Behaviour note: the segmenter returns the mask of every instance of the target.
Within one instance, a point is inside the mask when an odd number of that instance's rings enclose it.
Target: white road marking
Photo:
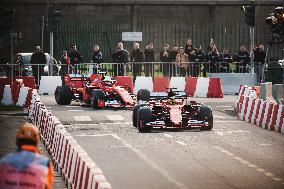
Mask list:
[[[173,136],[169,134],[162,134],[166,137],[169,138],[173,138]]]
[[[245,160],[240,157],[239,157],[225,149],[219,146],[213,146],[213,148],[220,150],[220,151],[233,159],[234,159],[247,166],[248,167],[255,169],[256,171],[262,173],[266,176],[270,178],[275,181],[279,182],[283,182],[284,180],[283,178],[278,177],[274,174],[254,164]],[[284,184],[284,183],[280,183],[283,184]]]
[[[243,121],[237,120],[214,120],[214,123],[243,123]]]
[[[216,131],[215,133],[221,136],[225,136],[229,134],[238,133],[249,133],[249,131],[239,130],[235,130],[237,131]]]
[[[258,144],[261,146],[271,146],[271,144]]]
[[[222,106],[217,106],[215,107],[224,108],[229,108],[233,106],[229,106],[221,105]]]
[[[70,106],[66,106],[66,108],[81,108],[83,106],[72,106],[68,105]]]
[[[226,110],[222,110],[225,111],[234,111],[236,109],[224,109]]]
[[[96,126],[99,125],[95,123],[89,124],[91,123],[83,123],[85,124],[80,123],[78,124],[73,124],[76,126]]]
[[[130,127],[128,126],[124,126],[127,125],[131,125],[134,123],[130,122],[111,122],[109,123],[99,123],[97,124],[104,125],[118,125],[124,127]]]
[[[67,110],[70,112],[83,112],[85,110]]]
[[[181,145],[186,146],[187,144],[181,141],[176,141],[177,143]]]
[[[114,134],[79,134],[74,136],[79,137],[100,137],[107,136],[111,136]]]
[[[73,119],[76,121],[92,121],[91,117],[89,116],[73,116]]]
[[[213,115],[214,119],[215,118],[225,119],[226,117],[218,115]]]
[[[125,118],[120,115],[106,115],[107,118],[111,121],[121,121],[125,119]]]

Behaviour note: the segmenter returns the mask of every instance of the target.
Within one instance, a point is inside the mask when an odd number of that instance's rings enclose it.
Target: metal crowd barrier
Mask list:
[[[99,64],[91,63],[81,63],[73,66],[60,64],[53,65],[53,75],[76,74],[90,74],[97,73],[100,71],[105,71],[108,75],[113,76],[148,76],[154,77],[161,76],[166,76],[170,77],[174,76],[178,77],[179,76],[186,77],[190,76],[195,77],[207,77],[211,73],[250,73],[252,68],[249,65],[245,66],[239,62],[230,63],[220,62],[213,63],[203,62],[189,62],[183,63],[179,65],[173,62],[130,62],[125,64],[121,63],[103,63]],[[28,76],[35,75],[36,83],[39,84],[40,76],[46,75],[50,75],[50,65],[46,64],[26,64],[21,66],[13,64],[13,76]],[[0,64],[0,76],[11,76],[11,70],[12,64]],[[271,66],[273,64],[269,64],[264,67],[266,73],[274,69],[279,69],[279,66]],[[262,81],[265,81],[265,78],[258,78]],[[281,65],[283,70],[284,65]]]

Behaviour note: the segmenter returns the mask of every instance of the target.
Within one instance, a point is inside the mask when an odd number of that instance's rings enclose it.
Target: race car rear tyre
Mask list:
[[[94,89],[92,92],[93,95],[91,99],[91,104],[94,109],[96,109],[103,108],[99,106],[99,100],[101,100],[105,101],[105,96],[104,92],[100,89]]]
[[[204,106],[200,107],[200,112],[199,112],[201,120],[202,119],[203,119],[208,122],[208,126],[207,127],[203,127],[200,129],[205,130],[212,130],[213,126],[213,116],[212,109],[207,106]]]
[[[139,132],[143,133],[148,132],[152,131],[151,130],[151,127],[145,125],[150,122],[152,117],[152,112],[150,108],[151,107],[141,107],[138,111],[138,125],[137,125]]]
[[[137,101],[140,101],[138,100],[149,102],[150,100],[150,91],[146,89],[140,89],[137,94]]]
[[[138,121],[138,112],[140,108],[146,106],[146,104],[137,104],[139,105],[135,105],[133,109],[132,120],[134,128],[135,127],[137,127]]]
[[[71,88],[70,87],[66,85],[61,85],[63,86],[57,86],[57,87],[54,94],[55,94],[55,99],[57,103],[57,104],[62,105],[69,105],[71,102],[73,97],[73,93]]]

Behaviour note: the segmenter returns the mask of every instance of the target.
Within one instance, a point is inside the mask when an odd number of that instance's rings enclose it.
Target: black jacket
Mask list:
[[[139,49],[134,50],[136,49],[134,49],[131,54],[131,56],[130,61],[133,62],[143,62],[144,61],[143,54],[143,52]]]
[[[204,53],[201,49],[200,51],[195,51],[194,55],[193,53],[194,61],[197,62],[204,62],[204,56],[205,58]]]
[[[250,55],[247,51],[241,52],[242,51],[237,51],[236,55],[234,56],[234,60],[237,62],[243,61],[244,66],[246,66],[250,61]]]
[[[219,61],[219,56],[215,51],[211,51],[209,52],[208,52],[206,56],[207,56],[207,61],[212,61],[210,62],[215,63]]]
[[[96,51],[98,52],[94,52],[92,56],[92,62],[95,63],[99,63],[97,64],[102,63],[103,59],[103,57],[101,51]]]
[[[170,54],[170,60],[171,62],[175,62],[176,61],[176,57],[178,53],[178,51],[171,51]]]
[[[154,54],[154,50],[152,49],[145,49],[144,56],[145,54],[145,62],[154,62],[154,58],[155,58]]]
[[[46,64],[47,62],[47,60],[45,54],[41,52],[37,53],[36,52],[32,54],[30,62],[32,64]]]
[[[68,56],[70,57],[70,61],[71,65],[79,64],[83,59],[80,53],[76,50],[77,51],[73,51],[69,52]]]
[[[160,61],[163,62],[171,62],[170,57],[170,51],[167,51],[168,55],[169,56],[163,56],[164,52],[165,51],[161,51],[160,54]]]
[[[220,54],[220,61],[225,63],[229,63],[232,62],[232,56],[230,54],[226,54],[222,53],[224,54]]]
[[[123,51],[119,51],[115,52],[112,56],[114,64],[115,63],[128,63],[129,60],[128,59],[129,54],[127,50],[121,50]]]
[[[265,61],[266,56],[266,52],[264,51],[259,50],[261,49],[255,49],[254,52],[254,61],[255,63],[259,63],[263,64]]]

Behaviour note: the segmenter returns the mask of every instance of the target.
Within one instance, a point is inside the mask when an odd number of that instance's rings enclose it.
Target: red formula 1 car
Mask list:
[[[100,74],[94,74],[89,77],[85,77],[84,75],[65,75],[64,78],[63,85],[56,88],[55,93],[55,99],[58,105],[68,105],[74,100],[78,100],[86,103],[91,105],[95,109],[99,108],[108,107],[134,107],[134,101],[131,96],[127,90],[120,86],[115,85],[116,81],[105,75],[102,71]]]
[[[139,132],[150,132],[154,128],[182,128],[187,129],[194,128],[198,127],[203,130],[211,130],[213,127],[213,119],[212,108],[203,104],[193,101],[187,102],[185,97],[180,92],[177,96],[177,92],[173,92],[174,88],[171,88],[167,94],[163,96],[155,97],[154,100],[150,100],[151,98],[149,90],[142,89],[138,92],[137,96],[138,104],[134,106],[133,111],[133,126],[138,128]]]

